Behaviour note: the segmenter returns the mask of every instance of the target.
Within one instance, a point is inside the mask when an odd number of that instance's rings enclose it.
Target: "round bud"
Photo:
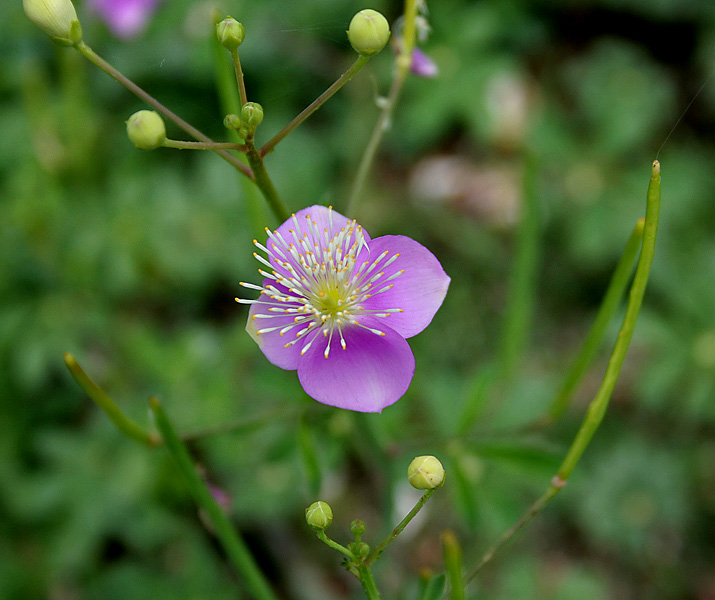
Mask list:
[[[249,128],[254,129],[262,122],[264,114],[262,107],[260,104],[253,102],[248,102],[241,108],[241,119]]]
[[[374,55],[380,52],[388,42],[390,35],[390,27],[385,17],[380,13],[371,9],[364,9],[357,13],[351,20],[348,32],[348,37],[353,49],[361,55],[370,56]]]
[[[351,522],[350,527],[350,533],[358,538],[364,534],[366,530],[366,526],[364,522],[356,519]]]
[[[138,148],[144,150],[152,150],[162,146],[166,138],[166,131],[164,121],[157,112],[148,110],[141,110],[130,116],[126,123],[128,136],[134,145]]]
[[[370,548],[368,544],[364,542],[356,542],[349,545],[349,549],[355,554],[359,557],[364,557],[368,555],[370,551]]]
[[[217,24],[216,29],[217,37],[222,46],[223,46],[229,50],[236,50],[242,43],[245,36],[245,30],[243,25],[231,17],[229,16]]]
[[[327,528],[331,525],[333,518],[332,508],[326,502],[318,501],[311,504],[306,510],[306,521],[310,527],[316,530],[323,530]]]
[[[239,129],[242,123],[239,115],[233,114],[229,114],[225,116],[223,124],[228,129]]]
[[[424,490],[433,489],[443,485],[445,478],[445,471],[440,461],[435,456],[420,456],[413,459],[408,468],[408,479],[411,485],[417,489]]]
[[[78,18],[73,3],[69,0],[23,0],[23,7],[26,14],[31,21],[45,32],[52,37],[62,40],[70,40],[77,35],[72,35],[72,26],[73,22],[77,23],[75,30],[79,24]]]

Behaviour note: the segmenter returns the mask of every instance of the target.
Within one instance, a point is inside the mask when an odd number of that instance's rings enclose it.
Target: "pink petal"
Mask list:
[[[379,329],[386,324],[405,338],[413,337],[427,327],[444,300],[450,281],[436,257],[424,246],[406,236],[391,235],[377,238],[370,242],[370,256],[376,258],[385,251],[389,251],[386,260],[398,252],[400,256],[385,268],[378,269],[384,273],[383,277],[372,284],[373,295],[362,303],[363,308],[373,311],[400,309],[404,311],[389,313],[388,317],[380,318]],[[405,272],[386,283],[387,279],[403,269]],[[380,293],[374,293],[391,284],[392,288]]]
[[[295,326],[281,335],[280,330],[294,323],[295,315],[284,315],[267,310],[276,303],[270,304],[255,303],[251,305],[246,326],[246,330],[270,362],[278,367],[289,370],[297,370],[300,351],[304,344],[304,340],[299,341],[287,347],[284,346],[295,339],[297,332],[305,329],[306,325]],[[263,279],[262,286],[272,285],[284,292],[288,291],[285,287],[269,279]],[[301,305],[294,303],[282,303],[281,306],[288,308],[296,308]],[[259,330],[275,327],[279,328],[268,332],[258,333]],[[264,294],[257,299],[267,299]]]
[[[303,389],[316,400],[324,404],[361,412],[380,412],[403,396],[409,386],[414,374],[415,362],[411,349],[404,338],[377,319],[361,316],[360,324],[383,331],[385,335],[379,335],[357,325],[343,327],[342,332],[347,347],[343,351],[337,329],[334,333],[328,358],[323,356],[329,339],[319,333],[299,361],[298,376]]]
[[[413,50],[412,55],[411,71],[417,75],[426,78],[433,78],[437,76],[439,72],[439,70],[436,64],[428,55],[418,48],[416,46]]]
[[[131,37],[141,32],[158,6],[158,0],[91,0],[90,4],[99,14],[115,35],[124,38]]]

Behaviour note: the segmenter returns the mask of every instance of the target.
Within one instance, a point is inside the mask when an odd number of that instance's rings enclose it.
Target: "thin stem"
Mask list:
[[[215,150],[219,149],[234,150],[241,152],[245,152],[247,149],[245,145],[231,142],[202,142],[198,141],[194,142],[190,141],[173,140],[167,138],[162,145],[165,147],[179,149]]]
[[[246,154],[254,176],[254,181],[268,203],[279,222],[284,222],[289,218],[290,214],[280,198],[265,168],[262,157],[257,150],[252,139],[247,139],[246,143],[248,150]]]
[[[321,541],[331,548],[343,554],[347,557],[352,561],[356,561],[357,559],[355,555],[349,550],[345,547],[331,539],[325,534],[324,530],[317,530],[316,535]]]
[[[389,126],[394,108],[397,102],[411,65],[416,33],[416,0],[405,0],[403,35],[400,51],[397,57],[394,77],[387,97],[372,133],[358,168],[346,208],[346,215],[354,214],[366,180],[376,155],[377,150],[384,135]]]
[[[220,541],[229,559],[238,573],[244,578],[246,586],[252,595],[259,600],[277,600],[277,597],[259,568],[240,535],[213,497],[209,490],[198,474],[186,447],[178,437],[157,397],[151,397],[150,406],[155,416],[157,425],[161,432],[168,450],[180,468],[190,492],[199,506],[205,511],[213,525],[216,536]]]
[[[75,47],[82,55],[138,97],[164,115],[191,136],[200,141],[208,143],[214,143],[211,139],[189,124],[134,83],[102,58],[83,42],[79,42]],[[249,178],[253,179],[253,172],[236,157],[222,149],[216,149],[215,152],[223,159]]]
[[[592,326],[577,355],[567,371],[560,388],[548,411],[547,422],[553,422],[562,416],[568,407],[572,395],[599,349],[608,326],[619,306],[635,264],[643,235],[645,219],[641,218],[636,224],[613,274],[607,290]]]
[[[154,447],[161,444],[161,439],[155,434],[146,431],[127,417],[118,406],[85,372],[77,362],[73,355],[69,353],[64,353],[64,361],[72,376],[95,403],[101,408],[120,431],[128,437],[150,447]]]
[[[368,566],[372,564],[379,556],[386,546],[394,540],[405,528],[421,509],[437,488],[433,488],[425,491],[412,509],[383,541],[375,547],[365,559],[362,563]]]
[[[247,102],[247,95],[245,85],[244,78],[239,56],[237,49],[232,49],[231,54],[232,58],[236,75],[236,79],[239,92],[240,102],[242,108]]]
[[[652,163],[652,172],[647,194],[647,202],[642,245],[635,276],[630,291],[628,306],[601,385],[590,405],[579,430],[557,473],[553,478],[548,489],[510,529],[506,532],[500,538],[465,577],[465,584],[476,576],[479,571],[518,531],[550,502],[566,484],[568,479],[601,422],[606,410],[625,358],[633,333],[642,302],[653,258],[659,218],[661,187],[660,164],[657,160]]]
[[[380,600],[381,597],[376,585],[369,565],[364,563],[357,566],[358,575],[368,600]]]
[[[360,55],[349,69],[342,74],[333,84],[272,138],[260,149],[260,156],[263,157],[274,149],[275,146],[319,108],[359,72],[365,65],[368,61],[370,57]]]
[[[462,584],[465,585],[474,578],[485,565],[490,562],[498,551],[539,512],[543,509],[546,504],[554,497],[563,486],[556,486],[552,484],[544,495],[535,502],[510,529],[505,532],[499,539],[471,570],[467,573]]]

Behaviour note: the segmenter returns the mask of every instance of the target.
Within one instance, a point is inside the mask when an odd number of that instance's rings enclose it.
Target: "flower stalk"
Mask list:
[[[651,176],[647,193],[647,201],[641,250],[624,318],[599,389],[588,408],[587,413],[567,454],[547,490],[508,531],[503,534],[500,538],[464,578],[465,585],[474,578],[477,574],[512,537],[550,502],[563,488],[600,424],[603,418],[622,367],[634,330],[643,299],[654,254],[659,218],[661,191],[660,163],[656,159],[652,164]]]
[[[409,523],[419,512],[437,488],[433,488],[425,491],[415,505],[410,511],[384,540],[373,549],[363,562],[367,566],[371,565],[379,556],[384,549],[402,532]]]
[[[249,591],[258,600],[278,600],[276,596],[254,559],[236,528],[231,523],[199,475],[186,447],[177,435],[160,402],[156,397],[151,397],[150,406],[167,448],[179,467],[191,494],[196,502],[207,514],[213,525],[216,536],[221,543],[230,561],[238,573],[242,576]]]
[[[162,104],[120,72],[95,52],[85,42],[81,41],[74,47],[87,59],[145,102],[161,113],[183,130],[197,140],[207,143],[215,143],[210,138],[192,126]],[[213,150],[223,159],[252,180],[254,175],[249,168],[236,157],[221,148]]]
[[[245,145],[232,142],[211,142],[175,140],[166,138],[162,145],[167,148],[182,149],[209,150],[216,150],[220,149],[225,150],[233,150],[241,152],[245,152],[248,149]]]
[[[274,149],[276,145],[317,110],[359,72],[369,60],[369,56],[360,55],[347,71],[344,72],[336,81],[280,131],[261,147],[259,154],[263,157]]]

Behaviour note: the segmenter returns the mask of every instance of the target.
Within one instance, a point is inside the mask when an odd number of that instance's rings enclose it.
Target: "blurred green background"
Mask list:
[[[357,415],[307,401],[294,374],[271,367],[243,330],[247,311],[234,302],[240,280],[258,282],[251,241],[272,220],[255,191],[213,154],[170,150],[138,152],[125,137],[124,120],[143,104],[71,50],[57,48],[25,18],[19,0],[0,4],[0,548],[0,599],[236,599],[241,588],[196,511],[168,454],[145,449],[124,438],[86,397],[65,371],[62,354],[69,350],[134,420],[148,426],[147,397],[157,393],[183,433],[257,417],[254,426],[194,441],[190,446],[205,478],[228,495],[230,512],[282,597],[302,599],[361,598],[358,584],[304,525],[303,509],[318,497],[330,501],[337,517],[330,536],[347,543],[350,519],[364,518],[372,544],[392,528],[419,495],[406,484],[405,469],[415,454],[436,453],[448,469],[447,484],[375,568],[385,598],[417,599],[419,575],[441,570],[439,531],[455,529],[469,567],[545,488],[571,440],[602,375],[617,323],[564,418],[550,428],[521,434],[518,427],[542,415],[589,326],[633,224],[642,215],[651,162],[677,118],[715,68],[715,4],[710,0],[445,0],[430,4],[432,35],[424,47],[441,69],[437,79],[410,79],[356,216],[373,237],[390,233],[408,234],[435,252],[453,281],[444,305],[429,328],[411,341],[418,373],[406,397],[380,415]],[[477,599],[714,599],[715,579],[715,82],[709,82],[660,152],[664,184],[660,236],[643,311],[608,415],[564,492],[480,575],[468,593]],[[241,54],[250,99],[262,103],[267,116],[257,135],[264,142],[333,81],[354,59],[343,32],[362,2],[165,0],[143,34],[130,41],[117,40],[80,2],[77,6],[88,43],[132,79],[208,135],[224,140],[211,12],[231,13],[247,27]],[[266,166],[291,210],[321,202],[343,209],[353,174],[378,113],[375,99],[388,90],[392,61],[387,49],[319,112],[276,148]],[[498,357],[522,203],[524,157],[534,160],[539,229],[526,325],[515,339],[514,371],[477,406],[474,394]],[[400,15],[400,2],[375,1],[391,22]],[[463,428],[465,406],[474,412],[473,424]]]

